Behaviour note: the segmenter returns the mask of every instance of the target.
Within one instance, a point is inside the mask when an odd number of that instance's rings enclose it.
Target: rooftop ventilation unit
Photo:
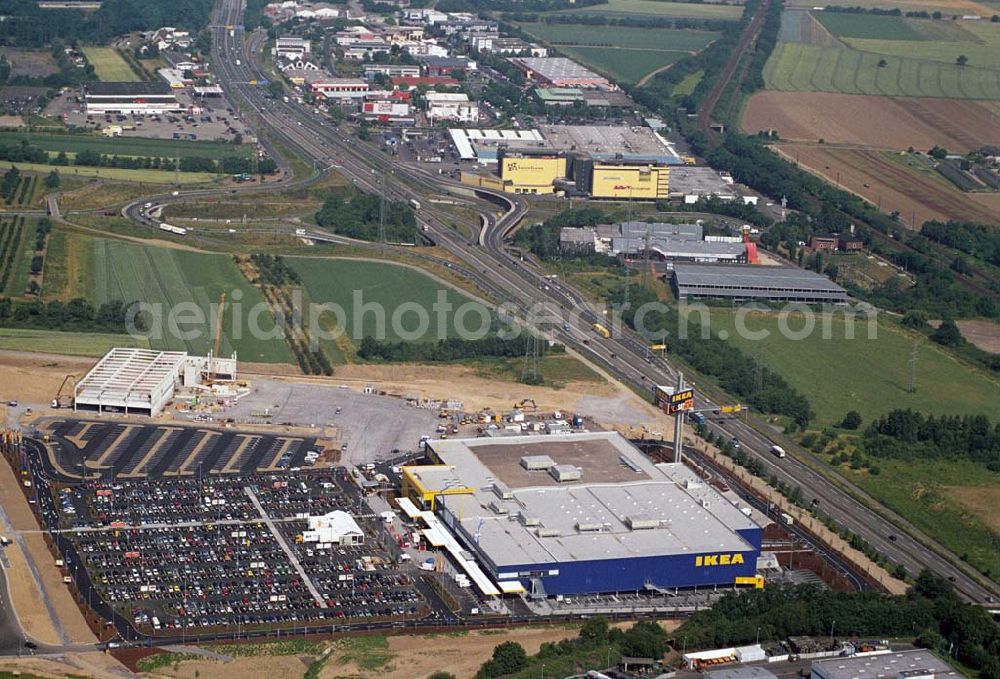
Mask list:
[[[496,481],[492,485],[492,490],[495,495],[502,500],[509,500],[514,498],[509,488],[500,482]]]
[[[500,515],[504,515],[508,513],[508,509],[497,501],[491,501],[489,504],[489,508],[496,514]]]
[[[640,530],[647,530],[657,528],[660,526],[660,521],[661,520],[641,515],[637,515],[633,516],[627,516],[625,520],[626,525],[633,531]]]
[[[530,471],[545,471],[555,466],[555,462],[547,455],[528,455],[520,458],[520,464],[523,469]]]
[[[549,469],[549,473],[557,482],[562,483],[570,481],[578,481],[583,477],[580,469],[572,465],[564,464],[555,465]]]
[[[522,512],[519,516],[519,520],[522,525],[530,527],[540,525],[540,519],[537,517],[527,515]]]
[[[561,530],[557,528],[550,528],[540,527],[536,529],[536,534],[538,537],[545,538],[557,537],[561,536]]]
[[[603,528],[603,524],[599,523],[583,523],[581,522],[576,524],[576,527],[579,532],[600,532]]]

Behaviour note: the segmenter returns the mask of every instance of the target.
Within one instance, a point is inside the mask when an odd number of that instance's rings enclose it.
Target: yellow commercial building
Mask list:
[[[454,466],[450,465],[436,464],[437,465],[402,466],[402,493],[412,501],[417,507],[434,510],[436,497],[442,495],[456,495],[471,494],[475,491],[460,481],[454,471]]]
[[[596,198],[641,199],[667,199],[669,194],[669,167],[654,165],[612,165],[595,163],[592,172],[591,195]]]
[[[567,178],[567,157],[560,155],[545,155],[533,156],[517,154],[518,155],[504,155],[499,161],[500,176],[505,183],[507,191],[526,194],[553,194],[556,180]]]

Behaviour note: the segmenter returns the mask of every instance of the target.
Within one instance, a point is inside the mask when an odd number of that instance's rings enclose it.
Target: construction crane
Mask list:
[[[51,403],[51,407],[55,409],[66,407],[71,407],[73,403],[71,395],[76,384],[76,375],[69,374],[64,377],[55,397]],[[72,385],[68,393],[64,394],[64,390],[68,382]]]
[[[220,293],[219,301],[216,313],[213,341],[213,352],[209,358],[208,375],[208,383],[212,385],[216,376],[215,365],[221,349],[222,329],[226,294],[224,291]]]

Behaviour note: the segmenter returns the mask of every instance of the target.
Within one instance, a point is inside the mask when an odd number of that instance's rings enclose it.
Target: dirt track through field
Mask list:
[[[780,144],[773,147],[788,159],[833,183],[864,198],[887,212],[899,211],[901,222],[911,228],[919,228],[923,221],[957,219],[1000,225],[1000,214],[984,206],[940,180],[918,174],[893,161],[882,152],[855,148],[834,148],[824,145]]]
[[[924,152],[936,144],[951,151],[966,152],[987,145],[1000,145],[1000,113],[986,102],[929,98],[905,98],[813,92],[790,92],[764,91],[753,95],[746,105],[742,120],[742,128],[749,133],[774,129],[783,140],[816,142],[821,138],[830,143],[857,145],[883,149],[907,150],[909,146]]]

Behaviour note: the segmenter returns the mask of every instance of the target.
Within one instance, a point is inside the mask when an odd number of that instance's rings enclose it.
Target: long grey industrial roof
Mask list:
[[[959,677],[960,676],[952,667],[929,651],[917,650],[875,655],[831,658],[813,661],[813,671],[826,679],[895,679],[905,672],[922,671],[921,676],[931,675]]]
[[[475,492],[471,495],[442,495],[437,502],[451,513],[468,537],[478,535],[478,548],[496,567],[634,557],[750,550],[751,546],[735,531],[757,527],[747,516],[682,464],[655,464],[616,432],[525,436],[508,439],[455,439],[428,442],[435,455],[445,464],[453,466],[452,473]],[[558,484],[544,471],[537,472],[537,485],[504,484],[473,452],[489,447],[563,442],[570,444],[575,440],[606,443],[601,464],[623,468],[635,481],[611,481],[582,464],[582,480]],[[546,451],[557,464],[580,464],[572,455],[572,446],[566,444],[566,453]],[[492,489],[497,482],[511,495],[505,500]],[[632,530],[631,523],[651,527]]]
[[[754,292],[779,294],[788,292],[821,293],[846,297],[846,291],[827,277],[802,269],[790,267],[690,264],[675,264],[674,275],[679,291],[683,294],[716,294],[747,295]]]
[[[707,241],[651,236],[649,243],[650,249],[666,258],[731,257],[736,258],[746,254],[746,245],[740,241],[736,243]],[[646,247],[646,239],[642,237],[619,237],[612,240],[612,250],[616,253],[623,253],[630,254],[644,251]]]

